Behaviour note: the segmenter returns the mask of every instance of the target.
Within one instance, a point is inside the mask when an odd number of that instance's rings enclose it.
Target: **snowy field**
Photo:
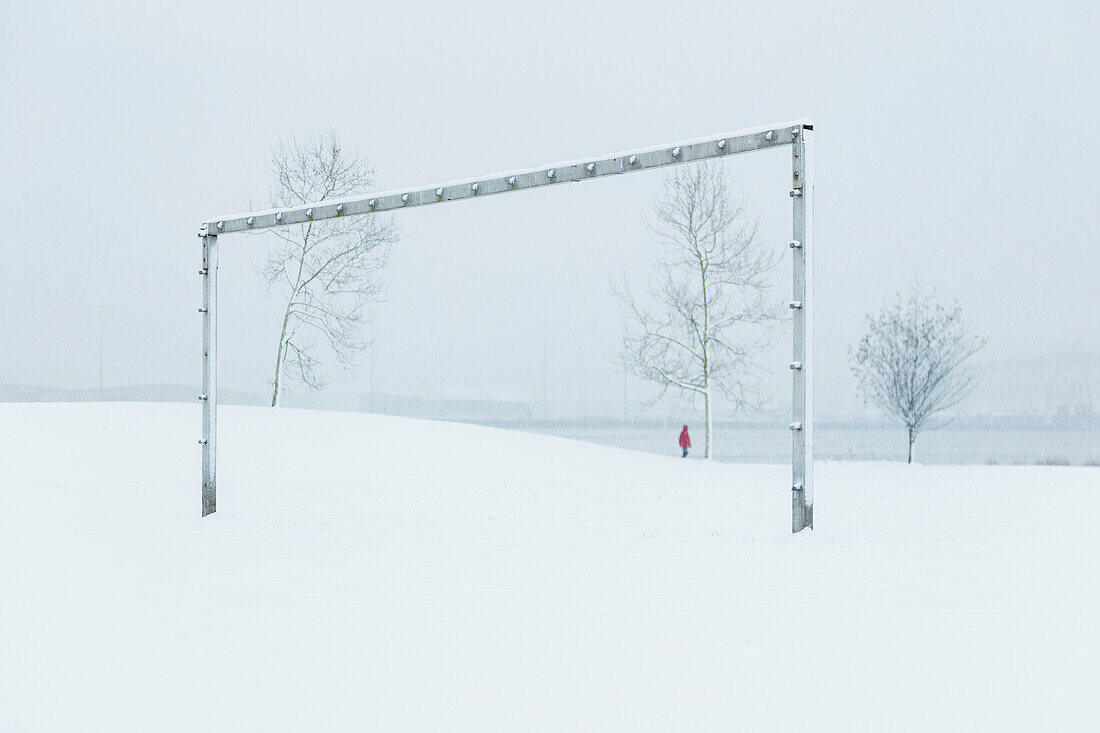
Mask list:
[[[0,517],[0,731],[365,731],[692,731],[1099,730],[1100,601],[1095,564],[1100,555],[1100,468],[918,465],[819,462],[816,532],[790,536],[789,467],[685,461],[519,432],[381,416],[233,407],[222,409],[218,514],[199,519],[199,407],[150,404],[0,404],[4,512]]]

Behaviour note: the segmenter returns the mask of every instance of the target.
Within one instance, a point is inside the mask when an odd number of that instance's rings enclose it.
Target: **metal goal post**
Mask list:
[[[789,302],[793,322],[792,385],[792,532],[813,526],[813,311],[813,209],[814,193],[813,124],[808,118],[782,124],[765,126],[669,144],[490,175],[420,188],[410,188],[280,209],[218,217],[203,222],[197,235],[202,239],[203,315],[203,390],[202,395],[202,516],[216,511],[217,395],[217,298],[218,238],[224,235],[348,216],[355,216],[475,198],[640,171],[785,146],[791,147],[792,237],[788,244],[792,252],[792,296]]]

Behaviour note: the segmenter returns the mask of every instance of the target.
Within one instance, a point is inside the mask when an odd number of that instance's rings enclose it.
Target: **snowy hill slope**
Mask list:
[[[818,465],[817,532],[789,536],[789,467],[686,461],[489,428],[368,415],[223,407],[218,514],[199,519],[198,407],[150,404],[0,404],[0,493],[0,730],[793,730],[1095,730],[1100,720],[1090,697],[1099,682],[1100,606],[1094,565],[1100,542],[1090,523],[1100,507],[1100,469],[1086,468],[823,463]]]

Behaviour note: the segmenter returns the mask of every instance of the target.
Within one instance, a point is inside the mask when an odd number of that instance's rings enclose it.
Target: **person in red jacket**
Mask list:
[[[691,442],[688,430],[688,426],[684,425],[679,437],[679,444],[683,452],[681,457],[686,458],[688,455],[689,449],[691,446]]]

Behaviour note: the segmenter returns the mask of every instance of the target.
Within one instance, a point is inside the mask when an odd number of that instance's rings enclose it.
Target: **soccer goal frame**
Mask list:
[[[202,240],[203,315],[203,390],[202,395],[202,517],[216,511],[217,405],[217,285],[219,236],[349,216],[356,216],[469,199],[725,157],[785,146],[791,146],[792,185],[789,194],[793,201],[792,236],[787,246],[792,250],[792,299],[788,302],[793,324],[792,387],[792,532],[813,526],[813,437],[814,417],[813,394],[813,232],[814,192],[813,125],[807,118],[783,124],[766,126],[663,145],[438,184],[258,212],[218,217],[202,223],[198,235]]]

